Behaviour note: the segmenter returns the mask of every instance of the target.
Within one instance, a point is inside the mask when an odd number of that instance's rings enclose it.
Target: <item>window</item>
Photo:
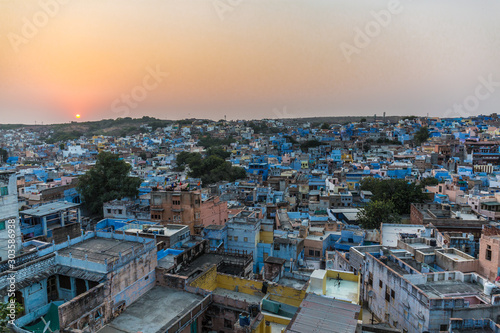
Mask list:
[[[180,200],[173,200],[173,205],[180,205],[181,201],[180,203]]]
[[[371,272],[369,272],[368,283],[369,286],[373,286],[373,273]]]
[[[320,251],[315,251],[315,255],[316,257],[320,257],[321,253],[320,255]]]
[[[492,257],[491,247],[492,246],[488,245],[487,244],[486,257],[485,256],[486,260],[491,261]]]
[[[118,214],[122,215],[120,214],[122,214],[122,209],[118,209]]]
[[[232,241],[230,240],[232,240],[232,236],[228,236],[228,240]]]
[[[274,250],[275,250],[279,251],[280,249],[280,244],[278,243],[274,243]]]
[[[4,196],[8,195],[8,188],[7,186],[3,186],[1,187],[0,188],[0,196]]]
[[[391,289],[391,298],[394,299],[395,297],[395,291]]]
[[[448,331],[448,325],[444,324],[441,324],[440,327],[440,331]]]
[[[314,256],[314,250],[309,250],[309,254],[310,256]]]
[[[383,283],[382,280],[379,280],[379,288],[382,288],[383,287]]]
[[[244,242],[248,242],[248,237],[244,237]]]
[[[110,214],[111,214],[111,209],[107,209],[107,213]]]
[[[226,319],[224,319],[224,327],[227,328],[232,328],[232,322],[230,320]]]
[[[390,287],[389,289],[386,285],[385,294],[385,300],[389,302],[390,302]]]
[[[71,290],[71,281],[70,277],[59,275],[59,284],[60,288]]]
[[[238,236],[234,236],[234,241],[238,241]]]

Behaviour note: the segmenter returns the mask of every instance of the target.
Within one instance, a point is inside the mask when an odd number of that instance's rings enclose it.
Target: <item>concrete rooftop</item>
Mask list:
[[[73,245],[67,248],[58,251],[59,256],[69,257],[71,252],[72,258],[75,258],[85,260],[86,254],[89,261],[100,263],[104,263],[106,261],[111,262],[118,259],[120,253],[124,256],[125,254],[130,253],[133,249],[137,252],[143,248],[143,243],[122,240],[103,238],[92,238]]]
[[[472,295],[478,295],[484,290],[481,286],[477,284],[464,282],[455,280],[451,281],[438,281],[428,282],[424,284],[416,285],[420,289],[430,298],[453,297],[458,297]]]
[[[159,286],[155,287],[142,296],[109,324],[98,332],[101,333],[117,333],[121,332],[132,333],[140,332],[149,333],[153,333],[159,331],[172,320],[175,319],[196,306],[203,298],[198,295]]]
[[[251,303],[260,304],[264,296],[254,295],[244,293],[226,289],[221,288],[218,288],[214,289],[213,294],[221,296],[227,296],[227,297],[241,301],[246,301],[247,303]]]

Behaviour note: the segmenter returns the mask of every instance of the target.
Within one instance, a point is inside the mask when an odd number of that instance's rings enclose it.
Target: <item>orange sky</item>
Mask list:
[[[226,115],[230,119],[264,118],[381,113],[394,114],[444,115],[445,110],[474,92],[479,76],[500,79],[500,2],[492,0],[400,1],[401,13],[391,14],[391,22],[370,39],[370,44],[352,56],[349,63],[341,50],[342,43],[354,45],[355,30],[375,20],[371,11],[387,10],[389,1],[369,0],[159,0],[63,0],[0,0],[0,123],[66,122],[81,114],[81,121],[123,116],[140,117],[147,115],[168,119],[191,117],[219,119]],[[123,95],[142,87],[149,68],[159,68],[168,75],[125,110],[118,111],[111,105],[123,105]],[[471,114],[497,112],[500,99],[500,87]],[[51,4],[47,15],[43,4]],[[35,31],[29,31],[28,25],[35,25]]]

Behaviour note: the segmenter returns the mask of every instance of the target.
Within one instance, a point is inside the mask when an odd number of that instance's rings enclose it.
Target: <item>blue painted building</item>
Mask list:
[[[210,225],[205,227],[202,234],[203,238],[208,240],[210,247],[213,251],[222,249],[227,250],[228,248],[228,229],[227,225]]]
[[[240,212],[228,220],[226,224],[227,228],[227,249],[231,251],[245,251],[250,254],[253,253],[254,265],[254,272],[257,272],[257,252],[256,250],[260,237],[261,219],[258,217],[257,212],[245,210]]]

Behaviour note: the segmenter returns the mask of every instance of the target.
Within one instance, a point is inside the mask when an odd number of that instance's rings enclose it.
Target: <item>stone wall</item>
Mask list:
[[[54,241],[55,244],[59,244],[67,241],[69,235],[70,239],[72,239],[81,236],[82,231],[80,223],[72,223],[61,227],[55,228],[52,231],[52,237]]]
[[[109,294],[108,286],[104,284],[99,284],[99,285],[76,297],[70,301],[63,304],[58,307],[61,332],[67,332],[71,329],[79,329],[83,328],[85,324],[88,324],[92,331],[96,331],[101,327],[111,318],[111,311],[106,301]]]
[[[188,279],[189,278],[170,273],[165,269],[163,268],[157,267],[156,270],[156,284],[158,285],[180,290],[184,290]]]

